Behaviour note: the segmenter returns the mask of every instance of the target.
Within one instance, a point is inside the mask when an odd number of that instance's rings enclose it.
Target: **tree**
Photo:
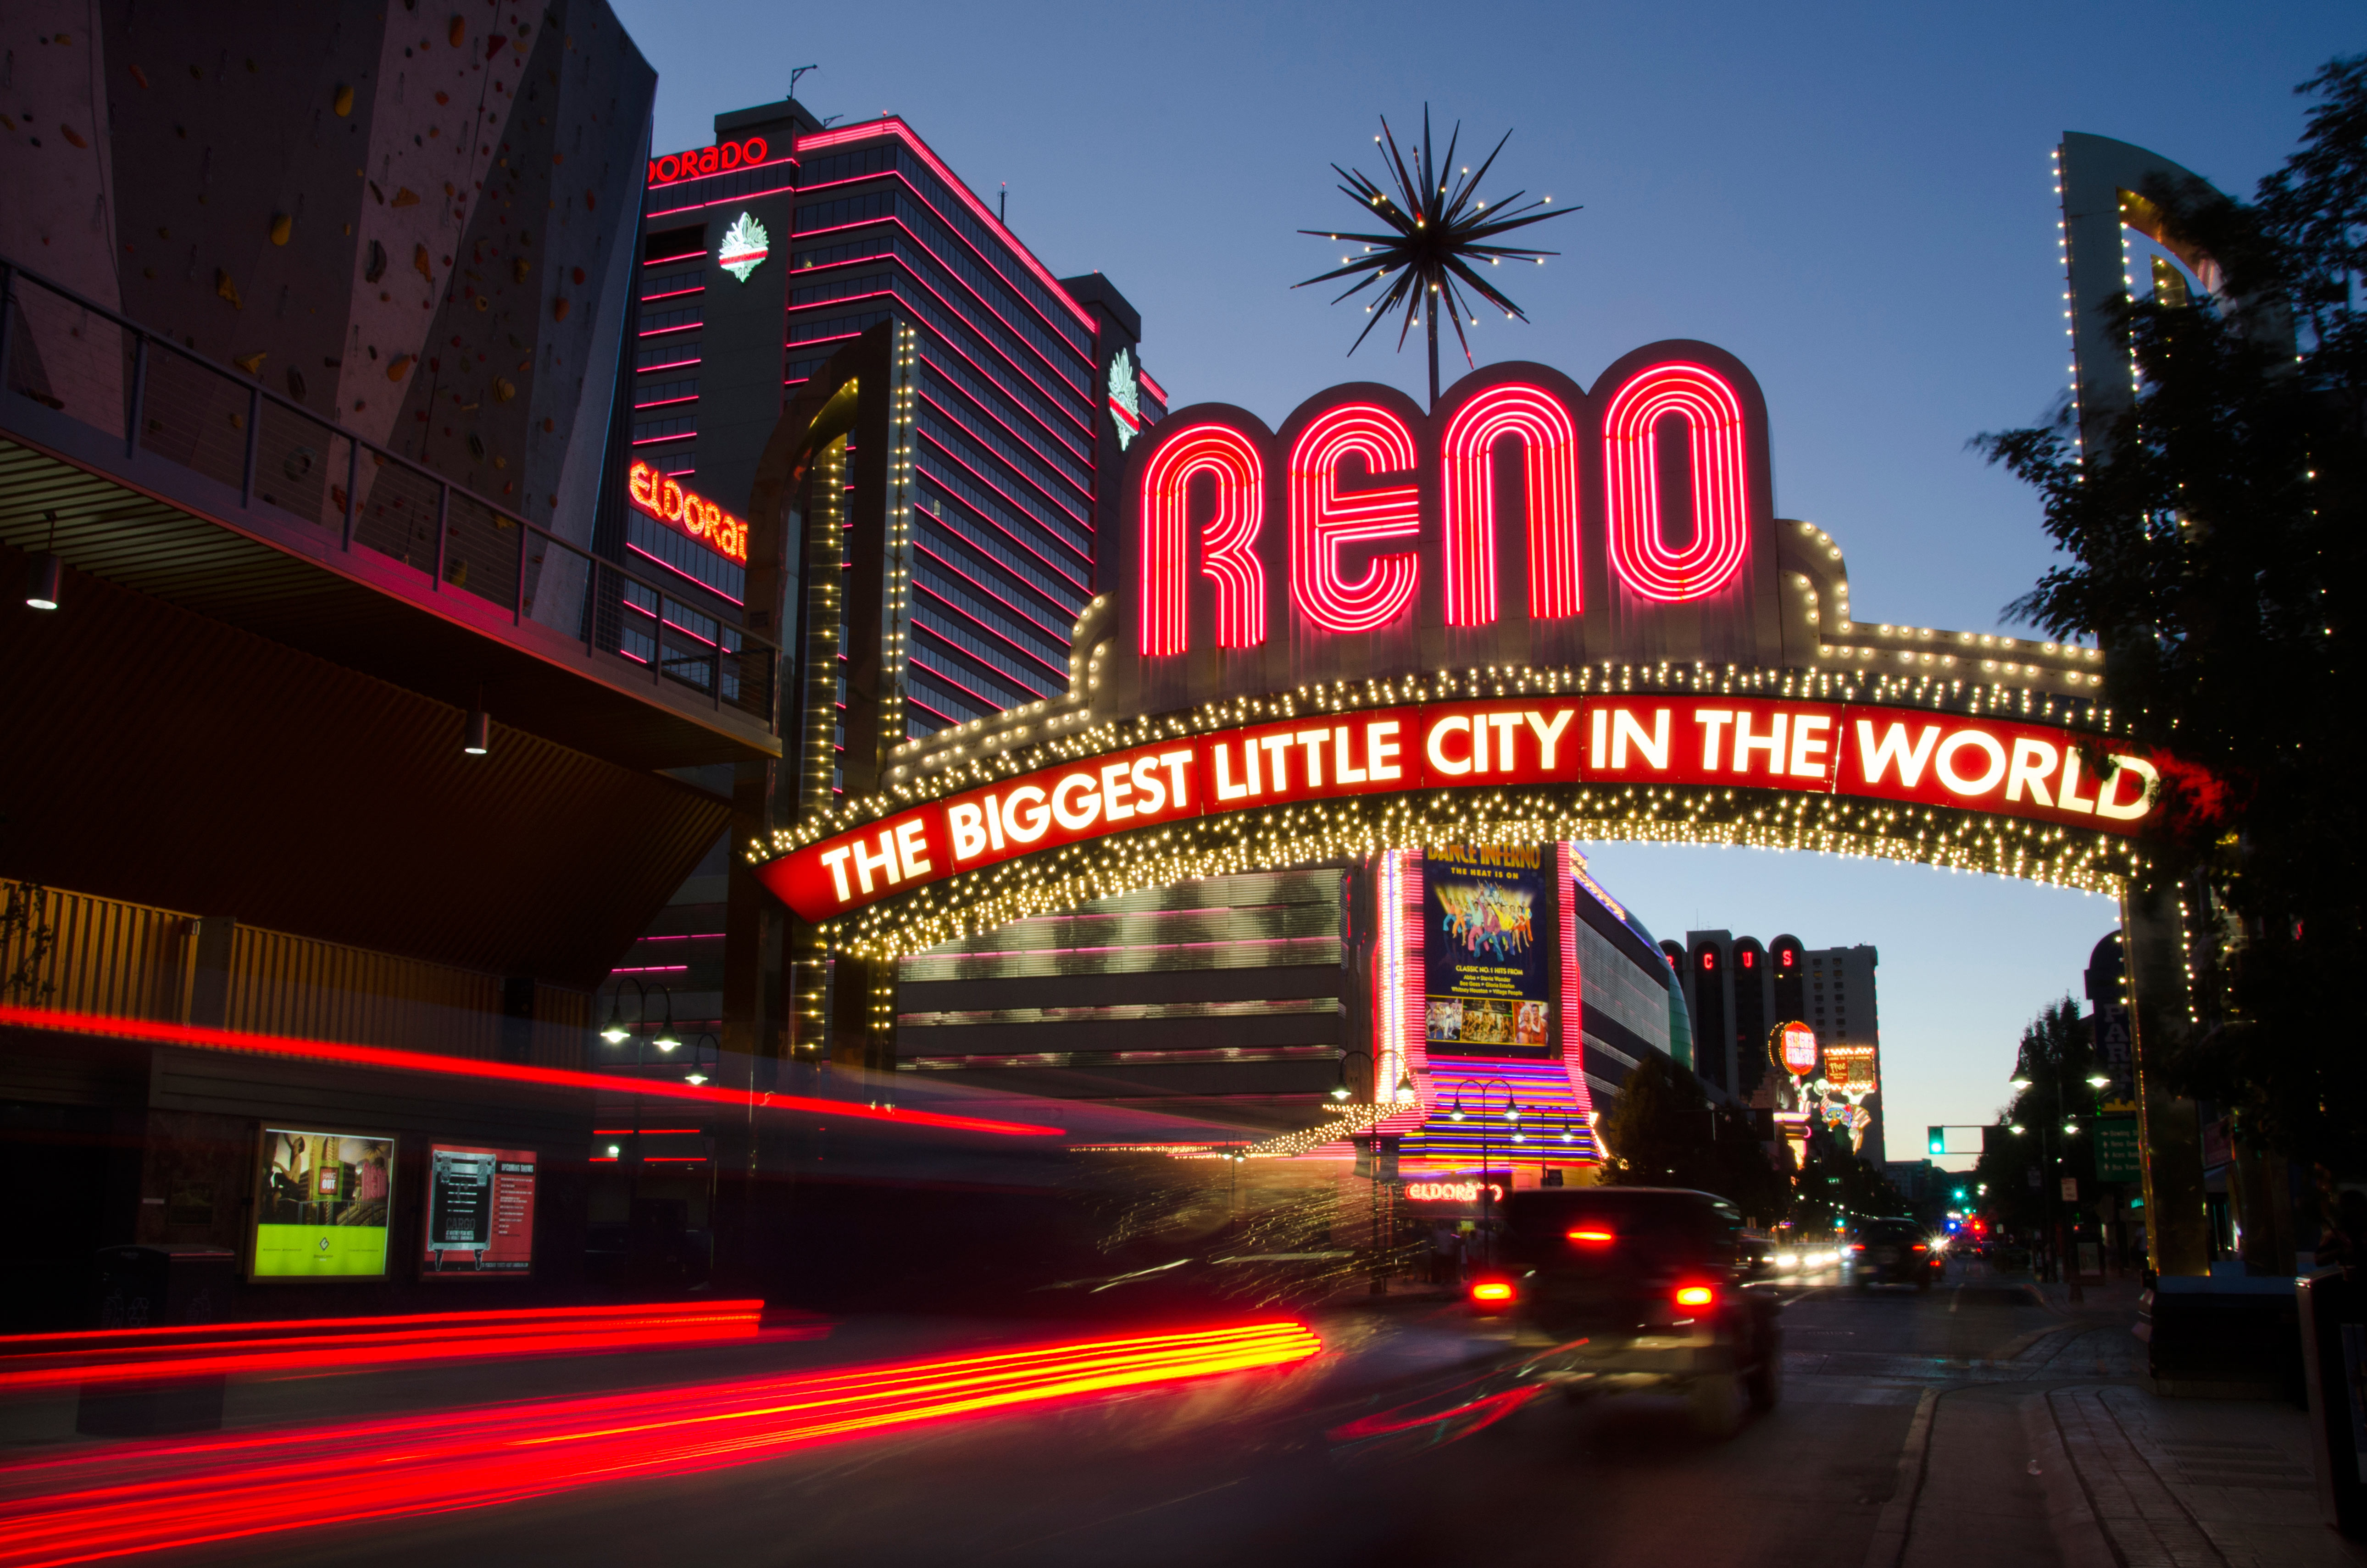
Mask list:
[[[2171,235],[2210,256],[2221,274],[2214,294],[2122,301],[2115,316],[2141,377],[2133,406],[2083,455],[2067,411],[2051,426],[1982,436],[1976,445],[2041,492],[2048,531],[2066,558],[2010,609],[2061,638],[2091,633],[2108,653],[2103,688],[2112,711],[2135,739],[2172,756],[2148,849],[2155,886],[2183,888],[2198,945],[2197,1028],[2149,1045],[2149,1066],[2177,1092],[2222,1103],[2243,1142],[2353,1173],[2367,1167],[2367,1056],[2350,1042],[2350,978],[2362,968],[2362,809],[2356,783],[2367,749],[2355,712],[2367,585],[2367,55],[2331,62],[2297,91],[2316,97],[2300,150],[2244,204],[2199,185],[2147,188]]]
[[[1520,206],[1523,190],[1497,203],[1493,213],[1476,191],[1511,135],[1509,131],[1474,174],[1467,168],[1450,191],[1459,122],[1443,161],[1451,175],[1443,178],[1434,161],[1428,109],[1425,105],[1422,139],[1410,169],[1384,118],[1376,144],[1385,144],[1398,190],[1394,196],[1363,173],[1331,166],[1344,183],[1338,187],[1387,226],[1384,233],[1358,233],[1303,230],[1299,233],[1365,246],[1362,254],[1342,256],[1341,266],[1293,288],[1362,275],[1332,302],[1341,302],[1380,282],[1388,285],[1365,309],[1373,316],[1349,352],[1402,304],[1405,312],[1399,348],[1417,320],[1427,318],[1430,401],[1433,407],[1439,396],[1438,311],[1444,301],[1467,361],[1471,359],[1464,322],[1478,323],[1461,291],[1466,288],[1512,318],[1527,319],[1518,305],[1475,270],[1474,262],[1498,266],[1504,259],[1534,261],[1559,253],[1484,243],[1499,235],[1580,210],[1573,206],[1550,210],[1550,197]]]
[[[1653,1053],[1631,1074],[1600,1128],[1608,1150],[1605,1179],[1613,1185],[1683,1187],[1716,1193],[1763,1224],[1784,1213],[1790,1203],[1788,1175],[1772,1167],[1746,1115],[1727,1108],[1713,1110],[1694,1074],[1667,1058]]]
[[[2087,1080],[2094,1071],[2092,1031],[2075,1002],[2067,995],[2044,1008],[2023,1031],[2017,1061],[2017,1076],[2025,1083],[2003,1111],[1975,1167],[1974,1179],[1989,1188],[1980,1206],[1993,1222],[2022,1233],[2044,1229],[2061,1214],[2058,1176],[2078,1177],[2082,1193],[2094,1191],[2093,1092]],[[2084,1130],[2076,1135],[2064,1133],[2065,1123],[2077,1120]]]

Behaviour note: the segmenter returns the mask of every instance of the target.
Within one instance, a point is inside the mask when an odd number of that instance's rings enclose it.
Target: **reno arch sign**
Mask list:
[[[1246,726],[1117,750],[970,789],[823,840],[759,867],[757,875],[803,919],[825,921],[914,888],[1042,851],[1208,814],[1387,792],[1544,784],[1627,783],[1758,787],[1978,810],[2067,826],[2128,834],[2147,812],[2154,767],[2143,757],[2119,755],[2110,781],[2099,785],[2076,737],[2048,726],[1868,705],[1659,695],[1638,697],[1452,702],[1370,710]]]
[[[1129,466],[1126,519],[1102,582],[1118,592],[1121,657],[1104,676],[1100,711],[1156,712],[1229,695],[1451,666],[1584,665],[1608,659],[1784,665],[1765,405],[1754,378],[1734,357],[1702,342],[1653,344],[1611,365],[1591,392],[1552,369],[1523,362],[1489,367],[1463,379],[1428,413],[1391,388],[1354,383],[1310,398],[1274,432],[1242,409],[1208,403],[1176,411],[1141,443]]]
[[[1561,812],[1612,826],[1641,799],[1699,808],[1711,830],[1760,817],[1774,794],[1864,801],[1847,833],[1904,858],[1944,856],[1969,817],[2012,821],[1992,869],[2125,856],[2154,805],[2159,765],[2092,729],[2100,676],[2090,651],[2012,640],[1851,622],[1840,548],[1813,526],[1773,517],[1765,403],[1747,369],[1709,344],[1666,341],[1625,356],[1586,389],[1546,366],[1501,364],[1465,377],[1428,413],[1389,388],[1350,384],[1313,397],[1274,430],[1240,408],[1207,403],[1177,411],[1131,444],[1122,526],[1104,543],[1101,597],[1076,625],[1070,693],[895,747],[885,796],[848,803],[753,849],[757,877],[804,920],[829,923],[924,887],[1041,856],[1053,878],[1091,863],[1065,851],[1098,839],[1216,843],[1232,830],[1210,820],[1242,813],[1232,843],[1286,813],[1305,848],[1331,820],[1351,824],[1327,854],[1350,852],[1394,797],[1419,796],[1433,835],[1467,798],[1478,817],[1537,822]],[[1025,885],[999,872],[947,891],[955,902]]]

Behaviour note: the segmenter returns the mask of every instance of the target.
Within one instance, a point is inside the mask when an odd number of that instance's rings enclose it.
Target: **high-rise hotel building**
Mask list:
[[[867,790],[893,744],[1066,690],[1072,624],[1095,590],[1096,537],[1116,520],[1125,448],[1166,412],[1164,392],[1140,365],[1140,317],[1100,273],[1059,279],[901,118],[826,128],[792,99],[718,115],[713,145],[651,158],[640,211],[636,303],[613,428],[614,483],[602,509],[601,543],[613,555],[665,574],[712,618],[689,632],[730,643],[741,627],[790,642],[810,585],[795,579],[749,591],[747,528],[760,465],[784,415],[836,354],[883,332],[893,345],[897,437],[912,448],[895,506],[897,624],[850,627],[837,653],[835,758],[845,764],[853,715],[854,766],[829,770],[829,787]],[[617,968],[617,978],[663,986],[679,1033],[721,1032],[727,854],[722,843]],[[856,429],[827,460],[841,477],[844,505],[799,504],[809,526],[833,511],[848,542],[837,563],[852,597],[878,561],[856,519],[878,514],[881,497],[857,494],[888,472]],[[780,715],[786,736],[831,702],[828,672],[798,671]],[[891,675],[875,674],[884,648],[897,654]],[[708,785],[731,793],[728,768]]]
[[[1099,273],[1059,280],[904,121],[893,117],[825,130],[792,100],[717,116],[715,146],[652,159],[645,202],[627,459],[735,515],[745,515],[758,462],[785,407],[837,351],[883,323],[910,336],[912,459],[902,738],[921,736],[1066,690],[1071,625],[1094,591],[1095,542],[1132,435],[1164,415],[1163,392],[1139,366],[1139,316]],[[740,564],[712,540],[630,503],[621,518],[625,547],[708,585],[726,619],[742,599]]]
[[[1843,1144],[1880,1164],[1885,1157],[1880,1087],[1880,1040],[1875,977],[1879,950],[1872,945],[1811,949],[1788,934],[1767,942],[1721,930],[1688,931],[1685,943],[1661,943],[1683,985],[1694,1030],[1694,1069],[1712,1096],[1737,1105],[1787,1108],[1795,1097]],[[1786,1074],[1769,1054],[1770,1033],[1791,1022],[1806,1023],[1818,1037],[1819,1054],[1817,1073],[1787,1096],[1778,1092]]]

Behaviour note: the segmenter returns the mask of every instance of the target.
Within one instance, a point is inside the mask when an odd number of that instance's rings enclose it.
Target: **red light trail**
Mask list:
[[[0,1025],[100,1036],[168,1045],[305,1059],[350,1066],[412,1072],[532,1085],[601,1091],[616,1089],[621,1081],[609,1074],[435,1055],[425,1052],[0,1004]],[[630,1080],[633,1093],[649,1097],[695,1102],[742,1110],[750,1108],[806,1112],[849,1120],[1010,1136],[1059,1136],[1063,1129],[919,1110],[882,1108],[860,1103],[654,1080]]]
[[[229,1374],[319,1375],[411,1363],[536,1355],[576,1355],[685,1346],[706,1346],[756,1337],[763,1301],[749,1301],[554,1308],[372,1317],[75,1332],[0,1337],[0,1394],[106,1382],[147,1382]],[[783,1337],[815,1337],[827,1330],[818,1322],[790,1328]]]
[[[16,1466],[0,1485],[0,1568],[35,1568],[294,1531],[511,1503],[646,1476],[678,1476],[764,1460],[810,1444],[859,1433],[1148,1384],[1293,1364],[1318,1353],[1321,1342],[1302,1324],[1281,1321],[1201,1331],[1115,1337],[970,1356],[357,1421],[106,1447],[72,1457]]]

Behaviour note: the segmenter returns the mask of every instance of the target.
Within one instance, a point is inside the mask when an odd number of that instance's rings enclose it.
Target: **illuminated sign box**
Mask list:
[[[384,1278],[388,1270],[388,1241],[396,1142],[392,1136],[266,1127],[261,1133],[249,1277],[256,1281]]]
[[[420,1260],[424,1276],[441,1278],[493,1275],[525,1278],[532,1269],[538,1156],[533,1151],[435,1143],[428,1150],[428,1187],[425,1240]]]

